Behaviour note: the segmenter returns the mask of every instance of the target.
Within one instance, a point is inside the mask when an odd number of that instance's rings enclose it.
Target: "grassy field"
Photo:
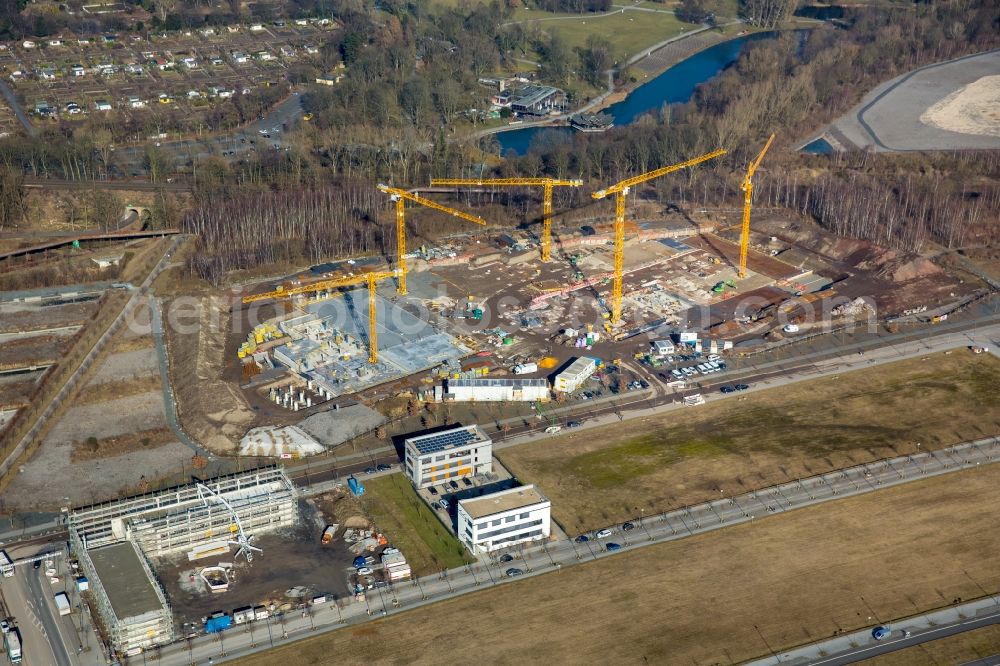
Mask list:
[[[517,478],[539,485],[552,501],[553,515],[571,535],[637,516],[719,497],[769,485],[916,450],[917,441],[927,450],[1000,432],[1000,402],[995,398],[1000,381],[1000,358],[958,350],[950,354],[940,354],[792,385],[639,420],[568,434],[498,451],[497,455]]]
[[[384,532],[392,539],[392,543],[403,552],[414,573],[419,576],[462,565],[471,559],[463,546],[441,523],[428,507],[418,496],[411,485],[402,474],[391,474],[364,481],[366,492],[362,499],[365,508],[379,530]]]
[[[944,664],[961,664],[992,656],[1000,652],[1000,626],[995,625],[954,636],[940,639],[861,662],[864,666],[940,666]]]
[[[539,22],[539,26],[546,32],[560,35],[566,42],[569,48],[584,47],[590,35],[595,35],[605,38],[612,44],[616,57],[620,58],[636,54],[653,45],[668,38],[678,36],[682,30],[689,31],[698,27],[680,22],[672,13],[629,11],[608,16],[570,15],[573,17]],[[553,15],[548,13],[525,10],[518,10],[514,17],[520,18],[521,11],[531,15],[525,15],[526,19],[541,18],[532,14]]]
[[[457,625],[463,628],[463,645],[489,645],[489,663],[581,663],[613,649],[616,663],[731,664],[767,654],[828,637],[838,630],[866,628],[869,614],[884,619],[906,616],[981,595],[979,585],[994,592],[1000,566],[992,555],[1000,543],[994,508],[1000,497],[1000,466],[992,465],[816,506],[668,544],[662,544],[438,604],[412,612],[297,643],[280,650],[243,659],[246,666],[263,666],[270,663],[331,664],[348,652],[354,660],[375,663],[439,663],[450,640]]]

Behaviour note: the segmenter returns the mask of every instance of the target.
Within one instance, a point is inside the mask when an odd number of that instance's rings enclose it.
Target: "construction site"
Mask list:
[[[339,405],[348,394],[377,409],[381,398],[406,394],[424,401],[541,401],[564,398],[587,386],[584,380],[563,391],[555,382],[560,372],[582,357],[594,360],[593,380],[617,393],[643,384],[634,378],[651,378],[650,369],[714,354],[733,359],[775,342],[847,326],[934,322],[972,300],[976,286],[949,275],[929,259],[826,233],[810,220],[773,210],[755,211],[750,226],[754,173],[770,147],[770,139],[742,177],[745,202],[742,211],[687,210],[649,198],[643,188],[653,180],[724,155],[722,149],[594,191],[589,211],[606,221],[580,225],[554,224],[553,187],[580,187],[580,182],[544,178],[483,180],[435,179],[425,188],[410,191],[379,185],[396,206],[397,254],[385,263],[367,256],[328,264],[261,285],[242,297],[244,320],[255,326],[237,331],[226,345],[240,358],[243,395],[259,411],[256,423],[287,422]],[[481,192],[508,187],[533,188],[542,192],[542,225],[494,232],[480,216],[427,199],[429,193],[458,196],[469,189]],[[474,224],[466,234],[407,252],[406,204],[438,211]],[[651,344],[659,339],[677,342],[676,356],[656,353]]]

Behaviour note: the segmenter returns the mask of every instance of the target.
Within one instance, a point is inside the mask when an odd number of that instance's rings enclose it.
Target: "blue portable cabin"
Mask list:
[[[217,633],[229,628],[232,624],[232,617],[228,614],[223,614],[208,619],[205,624],[205,633]]]

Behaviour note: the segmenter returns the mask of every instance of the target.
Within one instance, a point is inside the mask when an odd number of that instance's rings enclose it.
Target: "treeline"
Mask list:
[[[725,146],[731,153],[727,158],[671,178],[670,185],[657,184],[663,197],[680,197],[705,202],[724,200],[738,205],[738,175],[773,130],[782,138],[805,135],[847,111],[873,86],[918,66],[1000,46],[1000,23],[993,3],[988,0],[967,0],[946,5],[916,6],[910,11],[887,12],[864,8],[850,11],[851,30],[820,29],[753,42],[736,64],[699,89],[690,103],[664,108],[635,123],[601,134],[541,135],[525,156],[509,159],[499,172],[592,179],[606,183]],[[871,161],[882,173],[856,172],[844,164],[830,164],[830,159],[791,155],[783,158],[773,150],[764,168],[775,174],[778,167],[794,173],[805,160],[818,163],[817,172],[831,174],[812,182],[805,178],[776,197],[783,204],[794,200],[794,208],[811,215],[835,231],[913,250],[929,237],[949,245],[960,244],[971,229],[996,213],[988,192],[986,198],[967,197],[968,175],[956,157],[932,177],[923,177],[921,165],[904,156],[887,156]],[[989,157],[977,158],[991,170],[978,175],[1000,178]],[[766,182],[770,174],[763,172],[757,176]]]
[[[378,223],[378,212],[386,208],[386,197],[369,185],[351,183],[335,188],[267,193],[261,196],[238,197],[222,204],[197,206],[183,217],[181,227],[184,232],[198,235],[198,250],[189,261],[189,267],[196,275],[218,285],[229,271],[254,268],[260,265],[303,261],[318,262],[333,256],[349,256],[374,252],[389,253],[394,249],[395,241],[391,226]]]
[[[608,12],[612,7],[612,0],[537,0],[533,3],[536,8],[546,11],[553,12],[573,12],[577,13],[594,12]]]

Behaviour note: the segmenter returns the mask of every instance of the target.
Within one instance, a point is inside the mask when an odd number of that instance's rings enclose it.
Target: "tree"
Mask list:
[[[589,35],[586,47],[576,49],[580,62],[580,76],[594,87],[601,87],[603,83],[604,72],[613,66],[614,58],[611,44],[608,40],[597,35]]]
[[[541,45],[541,57],[542,63],[541,72],[542,78],[553,83],[560,84],[564,83],[568,78],[570,71],[571,53],[562,37],[555,32],[547,44]]]
[[[0,231],[6,227],[16,225],[20,220],[24,211],[24,201],[25,193],[23,172],[12,168],[8,166],[0,167]]]
[[[740,15],[753,25],[765,28],[773,28],[792,12],[797,4],[796,0],[740,0]]]
[[[707,22],[710,18],[714,19],[714,15],[704,5],[702,0],[683,0],[680,6],[675,10],[675,14],[679,20],[689,23],[700,24]]]

